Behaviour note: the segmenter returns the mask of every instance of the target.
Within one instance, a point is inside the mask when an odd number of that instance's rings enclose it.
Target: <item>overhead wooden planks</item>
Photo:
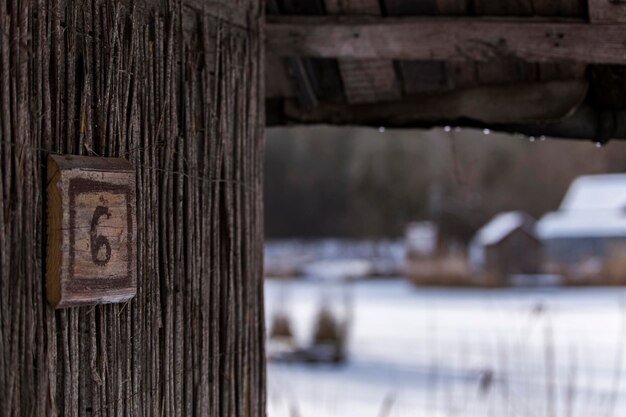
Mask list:
[[[445,91],[454,88],[454,79],[450,75],[448,70],[449,64],[445,62],[428,60],[397,60],[395,64],[400,77],[403,93],[408,96],[429,92]],[[421,1],[407,0],[388,0],[384,2],[386,10],[388,16],[433,15],[442,14],[451,15],[465,14],[466,0],[425,0]],[[462,73],[467,76],[467,72]]]
[[[437,0],[384,0],[383,2],[386,14],[390,16],[411,15],[437,15]]]
[[[383,59],[340,59],[338,62],[343,81],[344,91],[346,98],[349,103],[360,103],[386,101],[396,99],[400,97],[400,91],[398,87],[392,61]]]
[[[521,20],[409,18],[372,18],[354,17],[330,18],[269,17],[266,26],[267,48],[278,55],[296,55],[327,58],[400,59],[410,60],[473,61],[485,62],[509,59],[516,59],[531,62],[562,62],[626,64],[626,25],[596,25],[570,21],[558,22],[525,19]]]
[[[317,100],[343,101],[344,97],[340,74],[336,59],[320,59],[292,56],[287,56],[284,62],[293,82],[296,94],[302,105],[310,109],[317,105]],[[324,0],[312,0],[308,1],[296,0],[268,0],[265,5],[271,14],[283,13],[289,15],[303,15],[316,16],[325,14]]]
[[[587,0],[532,0],[533,14],[537,16],[547,16],[570,17],[577,17],[582,18],[586,17],[587,8],[586,5]]]
[[[367,15],[371,15],[373,16],[380,15],[380,5],[378,0],[324,0],[327,14],[332,15],[350,14]]]
[[[342,77],[345,96],[349,103],[362,103],[394,100],[400,98],[400,93],[392,61],[385,59],[346,59],[338,59],[339,69]],[[325,0],[327,14],[336,15],[361,15],[380,16],[380,6],[377,0]]]
[[[626,3],[622,1],[598,0],[588,0],[589,18],[592,23],[626,23]]]
[[[484,86],[435,94],[423,94],[395,102],[352,105],[334,103],[321,103],[311,111],[303,110],[294,100],[287,100],[284,110],[287,119],[298,123],[321,123],[367,125],[409,126],[421,123],[432,124],[458,120],[471,120],[491,124],[514,123],[519,124],[554,121],[564,118],[571,114],[579,107],[587,92],[587,81],[555,81],[543,83],[521,83],[516,85],[496,86]]]
[[[438,15],[451,16],[463,16],[468,14],[470,7],[470,5],[467,0],[436,0]]]

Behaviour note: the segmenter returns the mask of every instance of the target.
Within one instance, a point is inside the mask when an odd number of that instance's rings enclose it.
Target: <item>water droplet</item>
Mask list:
[[[529,139],[530,142],[535,142],[536,138],[534,136],[530,136]]]
[[[386,129],[385,128],[384,126],[380,126],[378,129],[379,134],[380,133],[384,133]]]
[[[542,135],[539,137],[540,141],[544,141],[546,140],[546,136]]]
[[[459,128],[458,126],[454,128],[455,133],[456,132],[460,132],[462,130],[460,126]]]
[[[483,128],[483,134],[488,135],[491,133],[490,129],[485,128],[484,130]]]
[[[450,132],[452,130],[450,126],[446,126],[442,129],[446,132]]]
[[[600,148],[604,146],[603,145],[601,142],[595,142],[595,144],[596,148]]]

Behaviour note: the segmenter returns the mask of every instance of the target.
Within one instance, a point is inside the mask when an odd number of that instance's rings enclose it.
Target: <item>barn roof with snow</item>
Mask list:
[[[477,268],[484,266],[486,248],[498,244],[516,230],[520,229],[525,231],[531,238],[536,238],[534,227],[535,225],[535,219],[523,212],[519,211],[511,211],[498,214],[482,227],[478,231],[470,243],[469,250],[469,260],[472,267]]]
[[[537,224],[538,235],[543,239],[582,237],[619,237],[626,236],[626,174],[605,174],[599,175],[582,176],[573,181],[564,198],[558,211],[546,214]]]
[[[534,234],[533,226],[534,224],[534,219],[526,213],[519,211],[511,211],[498,214],[478,231],[471,243],[483,246],[488,246],[496,244],[501,241],[516,229],[521,228],[530,234]]]
[[[626,174],[604,174],[600,175],[594,175],[582,176],[575,179],[570,186],[560,206],[560,210],[622,210],[626,209]]]

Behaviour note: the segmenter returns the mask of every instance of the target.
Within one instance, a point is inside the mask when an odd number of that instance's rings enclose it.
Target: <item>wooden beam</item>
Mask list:
[[[400,98],[400,93],[392,60],[378,59],[339,59],[338,64],[342,78],[344,91],[348,103],[361,103],[396,100]],[[360,15],[379,16],[381,11],[378,0],[325,0],[326,12],[330,15]]]
[[[621,2],[606,0],[588,0],[589,19],[593,23],[626,23],[626,3],[619,1]]]
[[[573,113],[583,101],[587,92],[588,85],[586,81],[576,80],[574,81],[557,81],[537,83],[525,83],[503,86],[486,86],[434,94],[422,94],[397,102],[363,104],[319,103],[315,109],[309,110],[304,109],[294,100],[285,100],[284,113],[286,120],[298,123],[326,123],[342,125],[409,126],[425,123],[433,124],[465,120],[471,120],[489,124],[497,124],[512,123],[519,124],[556,121],[564,118]]]
[[[267,46],[272,52],[284,56],[304,56],[330,58],[378,58],[406,60],[475,61],[484,62],[505,59],[517,59],[530,62],[571,62],[626,65],[626,25],[618,24],[595,25],[576,21],[548,21],[532,19],[469,19],[330,17],[313,18],[293,17],[268,17],[266,26]]]

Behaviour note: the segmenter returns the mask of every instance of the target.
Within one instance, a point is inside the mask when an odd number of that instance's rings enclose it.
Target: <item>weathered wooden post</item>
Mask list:
[[[263,416],[265,412],[262,279],[262,171],[263,135],[262,76],[262,9],[260,0],[218,1],[1,0],[0,5],[0,416]],[[77,195],[79,210],[59,202],[58,213],[74,210],[73,218],[93,221],[87,233],[78,228],[74,239],[85,252],[73,260],[73,275],[60,275],[59,298],[47,303],[45,280],[48,232],[46,160],[51,154],[61,170],[65,156],[120,157],[129,162],[132,199],[117,190],[126,180],[110,179],[115,187],[98,194],[100,205],[89,192]],[[122,279],[130,264],[130,280],[116,297],[103,296],[97,279],[101,274]],[[129,230],[124,207],[131,199],[136,206],[136,224]],[[65,246],[56,247],[52,238],[53,255],[63,266]]]

